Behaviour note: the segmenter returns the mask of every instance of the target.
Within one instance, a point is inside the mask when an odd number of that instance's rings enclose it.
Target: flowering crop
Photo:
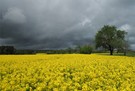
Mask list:
[[[63,54],[59,55],[0,55],[0,91],[79,91],[77,90],[84,91],[135,91],[135,59],[134,57],[114,56],[109,56],[94,54],[90,55],[72,54],[70,55],[66,54]]]

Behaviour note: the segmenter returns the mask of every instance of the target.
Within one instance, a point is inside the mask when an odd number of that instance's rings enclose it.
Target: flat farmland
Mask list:
[[[135,91],[135,57],[117,56],[102,55],[96,54],[87,55],[79,54],[62,54],[56,55],[39,54],[35,55],[0,55],[0,91]]]

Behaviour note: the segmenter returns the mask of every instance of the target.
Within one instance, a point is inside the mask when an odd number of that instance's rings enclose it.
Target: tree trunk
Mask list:
[[[110,50],[110,55],[113,55],[113,49]]]
[[[113,52],[114,48],[110,45],[109,44],[110,55],[113,55]]]
[[[126,56],[127,52],[126,53],[126,48],[124,51],[124,56]]]

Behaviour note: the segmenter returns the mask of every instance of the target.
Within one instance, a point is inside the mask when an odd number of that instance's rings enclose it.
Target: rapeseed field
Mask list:
[[[43,54],[39,55],[0,55],[0,91],[135,91],[135,57],[116,56],[112,56],[93,54],[89,55],[75,54],[66,54],[52,55]]]

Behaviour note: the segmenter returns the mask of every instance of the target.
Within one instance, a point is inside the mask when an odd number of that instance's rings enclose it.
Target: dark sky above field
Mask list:
[[[92,43],[93,44],[95,34],[100,28],[107,24],[113,25],[117,26],[117,28],[124,30],[128,32],[127,39],[129,42],[131,48],[135,50],[135,0],[0,0],[0,45],[13,45],[17,48],[33,49],[37,49],[54,48],[52,49],[58,48],[73,47],[77,45],[88,44]]]

